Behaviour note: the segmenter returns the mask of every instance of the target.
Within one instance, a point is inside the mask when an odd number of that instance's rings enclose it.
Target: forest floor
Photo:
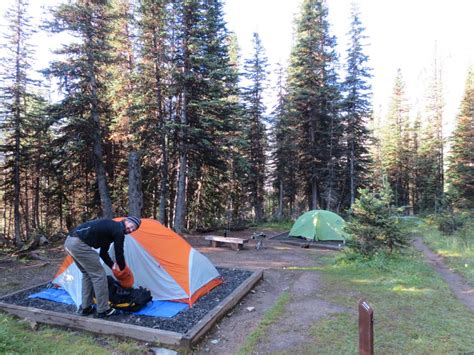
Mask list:
[[[339,306],[321,297],[319,290],[325,287],[324,282],[317,271],[305,272],[303,268],[317,266],[319,257],[338,251],[302,247],[285,244],[276,239],[269,239],[283,232],[260,230],[267,235],[262,249],[255,250],[256,240],[250,240],[243,250],[237,251],[227,247],[212,248],[202,235],[185,235],[186,239],[197,249],[205,255],[217,266],[227,268],[264,270],[264,279],[250,292],[222,319],[208,333],[192,350],[192,354],[236,354],[242,347],[250,334],[256,330],[264,317],[285,294],[289,300],[278,319],[270,322],[264,336],[259,339],[252,349],[254,353],[265,354],[284,352],[290,352],[310,346],[311,337],[307,336],[312,326],[320,319],[334,313],[356,313],[357,300],[354,301],[354,307],[350,309]],[[41,259],[27,261],[16,259],[0,253],[0,296],[51,280],[58,268],[64,256],[62,242],[42,248],[37,252]],[[414,242],[414,246],[423,253],[430,264],[445,280],[458,298],[470,309],[474,311],[473,297],[474,288],[467,286],[459,276],[453,273],[443,264],[443,260],[426,247],[418,237]],[[245,230],[231,233],[230,237],[250,237],[255,230]]]

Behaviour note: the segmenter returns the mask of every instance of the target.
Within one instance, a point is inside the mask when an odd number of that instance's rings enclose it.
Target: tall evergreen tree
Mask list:
[[[177,58],[177,65],[180,70],[178,81],[180,103],[179,130],[177,137],[179,155],[177,192],[174,225],[175,230],[179,232],[184,231],[186,212],[200,213],[204,207],[211,214],[221,213],[225,203],[224,193],[220,190],[222,186],[218,180],[226,174],[227,133],[234,130],[232,119],[236,106],[232,97],[236,95],[235,72],[229,61],[228,34],[223,17],[223,6],[221,0],[201,1],[183,1],[181,9],[179,36],[180,45]],[[192,201],[192,206],[188,206],[187,200]],[[206,202],[200,196],[209,198]]]
[[[441,202],[443,198],[444,184],[444,149],[443,126],[443,112],[444,104],[442,86],[441,69],[438,63],[438,58],[435,57],[430,85],[428,91],[425,123],[421,129],[422,143],[420,146],[419,166],[420,170],[420,184],[418,187],[420,190],[420,209],[430,211],[439,211]]]
[[[53,10],[54,18],[49,25],[49,30],[54,33],[66,32],[73,35],[78,41],[63,46],[57,53],[67,56],[64,60],[52,63],[48,72],[60,79],[64,97],[59,107],[62,109],[61,116],[70,122],[76,121],[79,125],[75,126],[73,134],[81,137],[85,149],[92,148],[92,158],[100,201],[102,215],[110,219],[113,215],[112,203],[107,178],[107,173],[104,154],[104,144],[107,140],[110,108],[106,95],[105,84],[108,79],[107,69],[113,58],[112,48],[110,44],[111,25],[113,21],[110,5],[106,1],[96,2],[83,0],[72,3],[62,4]]]
[[[246,129],[246,123],[243,106],[240,102],[240,92],[238,88],[240,78],[239,73],[240,47],[239,49],[237,38],[235,34],[231,33],[229,37],[229,56],[231,67],[234,73],[234,78],[235,94],[229,96],[229,100],[236,104],[233,120],[236,129],[228,135],[229,148],[228,161],[229,169],[228,196],[226,216],[228,223],[239,224],[245,219],[248,208],[248,196],[245,190],[248,173],[248,162],[246,152],[248,149],[248,139],[242,134]]]
[[[195,148],[190,151],[193,159],[194,184],[190,185],[188,198],[192,201],[189,217],[190,219],[199,221],[205,225],[220,219],[224,214],[227,198],[224,187],[228,186],[228,159],[230,151],[229,146],[236,129],[235,121],[238,111],[236,98],[237,94],[237,72],[230,59],[229,44],[229,34],[223,16],[223,0],[207,0],[202,3],[204,17],[201,24],[202,30],[202,54],[201,75],[203,79],[203,96],[199,106],[201,116],[194,126],[193,144]]]
[[[324,0],[304,0],[302,6],[301,16],[297,22],[296,37],[296,43],[291,54],[289,72],[289,96],[291,103],[292,120],[296,122],[299,135],[298,141],[300,182],[303,187],[309,209],[325,208],[327,209],[336,208],[340,195],[337,186],[342,177],[342,139],[343,127],[339,113],[340,95],[340,87],[336,70],[338,63],[336,51],[336,38],[329,34],[328,11]]]
[[[413,213],[417,213],[420,211],[421,191],[424,185],[424,177],[422,173],[423,158],[421,152],[421,116],[419,113],[415,118],[412,132],[410,145],[411,149],[412,157],[412,161],[410,175],[411,184],[410,185],[410,205]]]
[[[183,232],[185,227],[187,182],[188,177],[189,141],[189,136],[191,117],[193,115],[197,116],[196,111],[196,105],[191,104],[193,100],[198,98],[198,90],[201,86],[197,75],[192,75],[198,72],[199,66],[192,62],[199,57],[196,52],[194,56],[193,50],[198,50],[201,46],[197,43],[193,43],[200,37],[197,26],[200,22],[200,14],[199,3],[197,0],[181,1],[178,6],[180,6],[181,27],[179,33],[180,38],[177,61],[182,73],[178,79],[181,107],[178,124],[179,124],[179,130],[177,136],[177,142],[179,154],[177,185],[174,222],[174,229],[179,233]]]
[[[27,234],[40,229],[44,229],[44,225],[41,213],[41,209],[43,205],[44,189],[43,182],[47,171],[52,162],[46,158],[47,144],[51,139],[52,133],[49,128],[51,123],[47,111],[48,106],[46,100],[41,97],[45,94],[39,91],[34,98],[28,101],[28,119],[24,125],[25,131],[24,141],[23,145],[25,149],[23,168],[21,179],[24,185],[24,195],[23,202],[24,210],[25,230]],[[60,229],[63,226],[59,225]]]
[[[258,222],[262,221],[264,214],[264,190],[266,161],[265,154],[267,142],[264,120],[264,116],[266,108],[263,101],[264,90],[268,73],[268,62],[259,35],[256,33],[253,34],[253,46],[254,50],[251,58],[247,59],[245,62],[243,75],[249,83],[243,89],[243,94],[247,124],[245,133],[249,144],[247,155],[248,159],[248,189],[255,220]]]
[[[393,192],[393,197],[394,201],[397,206],[409,206],[409,185],[410,181],[409,176],[410,167],[409,150],[408,144],[410,137],[409,108],[406,100],[405,85],[400,68],[396,76],[390,104],[390,108],[382,133],[381,151],[383,159],[382,164],[390,187]]]
[[[343,110],[345,117],[345,134],[347,147],[346,151],[349,198],[349,207],[354,203],[358,189],[366,186],[367,182],[367,170],[369,163],[368,146],[370,138],[370,134],[366,124],[372,113],[371,100],[370,70],[367,65],[368,57],[363,52],[363,42],[366,38],[360,18],[360,13],[357,7],[353,5],[351,16],[352,17],[351,28],[349,33],[350,39],[350,46],[347,51],[347,75],[343,84],[343,88],[345,96],[343,102]]]
[[[451,138],[451,145],[448,172],[449,191],[454,196],[456,206],[464,208],[474,208],[474,66],[472,66],[469,71],[459,114],[458,114],[456,127]]]
[[[278,194],[277,199],[278,201],[277,218],[281,220],[284,216],[289,217],[293,214],[293,210],[295,206],[297,191],[297,173],[298,163],[295,157],[297,154],[297,134],[294,127],[290,110],[291,108],[288,98],[287,86],[283,67],[279,65],[276,72],[277,78],[277,85],[276,89],[277,95],[277,102],[272,115],[273,124],[271,133],[272,143],[272,149],[273,175],[272,177],[274,189]]]
[[[29,217],[25,210],[22,217],[20,206],[28,201],[21,201],[21,191],[23,186],[21,178],[28,154],[25,140],[27,135],[26,129],[31,113],[32,100],[36,99],[32,92],[31,87],[34,82],[31,77],[31,65],[33,49],[29,42],[31,36],[34,32],[31,25],[31,19],[27,13],[28,4],[27,0],[16,0],[5,14],[8,24],[7,30],[4,34],[6,42],[2,47],[4,55],[1,65],[2,70],[1,74],[0,99],[1,108],[0,115],[1,120],[2,140],[1,152],[3,156],[2,160],[4,180],[5,200],[10,200],[13,206],[14,234],[15,245],[20,246],[26,229],[22,229],[22,222],[27,222]]]
[[[179,8],[178,4],[172,4],[169,0],[157,1],[142,0],[138,8],[139,54],[139,74],[138,90],[140,98],[138,105],[141,116],[135,127],[140,131],[139,140],[144,156],[144,181],[146,185],[144,190],[145,208],[149,214],[156,216],[161,223],[168,225],[171,219],[170,186],[172,180],[171,169],[172,147],[170,140],[175,124],[174,119],[176,115],[176,94],[178,90],[176,86],[177,65],[172,60],[176,52],[175,33],[178,20],[177,15]]]
[[[110,25],[110,45],[115,59],[108,68],[109,78],[105,84],[107,91],[107,100],[110,104],[112,122],[111,123],[111,141],[107,144],[111,149],[110,158],[114,163],[110,165],[108,175],[113,185],[122,187],[113,190],[113,199],[116,203],[116,209],[124,214],[140,216],[142,212],[143,202],[141,182],[141,175],[139,147],[137,143],[138,135],[135,128],[138,117],[137,104],[139,100],[137,89],[138,85],[136,55],[133,44],[135,38],[134,23],[130,1],[126,0],[112,0],[111,5],[111,13],[114,21]],[[125,203],[127,198],[125,183],[128,170],[128,208]]]

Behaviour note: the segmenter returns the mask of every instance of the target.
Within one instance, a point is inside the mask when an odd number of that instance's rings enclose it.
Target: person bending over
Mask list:
[[[101,318],[108,317],[114,314],[116,310],[109,307],[109,298],[108,283],[106,273],[100,261],[100,258],[110,268],[122,287],[129,288],[133,286],[134,281],[133,274],[126,264],[124,254],[124,236],[138,229],[141,223],[140,217],[129,216],[118,222],[110,219],[101,219],[89,221],[82,224],[73,229],[66,238],[65,245],[66,252],[72,257],[82,274],[82,303],[78,311],[79,314],[86,316],[92,313],[94,309],[92,305],[94,294],[96,298],[97,310],[97,317]],[[114,247],[116,263],[113,262],[108,252],[111,243],[114,243]],[[94,249],[100,249],[99,255]]]

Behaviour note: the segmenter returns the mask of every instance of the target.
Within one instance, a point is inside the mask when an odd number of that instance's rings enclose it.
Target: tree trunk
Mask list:
[[[164,139],[162,151],[163,156],[162,159],[163,159],[161,167],[161,187],[160,191],[159,212],[159,220],[162,224],[166,225],[168,221],[167,220],[167,215],[166,213],[167,209],[169,189],[168,176],[168,161],[167,142],[167,138],[166,136],[162,138]]]
[[[280,179],[279,184],[279,202],[277,214],[277,220],[281,221],[283,216],[283,202],[284,194],[283,187],[283,183],[282,179]]]
[[[174,230],[178,233],[183,233],[186,211],[186,191],[187,169],[188,168],[186,144],[187,130],[187,103],[186,86],[183,92],[182,106],[181,123],[179,138],[180,155],[179,162],[179,168],[176,197],[176,202],[174,224]],[[187,73],[186,68],[183,72]]]
[[[330,131],[329,144],[330,144],[329,148],[328,177],[327,181],[326,188],[328,188],[327,199],[327,210],[332,210],[333,190],[333,185],[335,177],[334,168],[335,170],[336,159],[334,156],[334,146],[333,142],[335,138],[334,127],[334,118],[331,114],[330,123]]]
[[[29,190],[28,179],[25,175],[24,192],[24,199],[23,206],[24,206],[23,210],[25,231],[25,234],[28,238],[30,234],[30,226],[29,222],[30,218],[30,214],[29,203],[30,205],[29,198]]]
[[[21,226],[20,217],[20,150],[20,122],[21,118],[20,101],[20,88],[21,84],[20,65],[21,50],[19,37],[21,37],[20,29],[18,26],[17,33],[16,64],[15,90],[14,107],[15,137],[14,160],[14,166],[13,170],[14,176],[14,231],[15,246],[19,247],[23,244],[21,238],[21,234],[20,230]]]
[[[143,206],[142,182],[139,156],[136,151],[132,151],[129,155],[128,163],[129,175],[128,188],[129,206],[128,211],[129,215],[140,217]]]
[[[103,158],[102,139],[99,112],[96,77],[94,71],[94,62],[90,53],[88,53],[89,77],[89,82],[91,90],[91,119],[94,127],[93,138],[93,148],[95,169],[99,192],[103,217],[106,218],[112,218],[113,214],[112,205],[107,180],[105,167]]]
[[[40,185],[39,168],[37,171],[37,175],[35,179],[34,200],[33,222],[33,227],[37,230],[40,226],[40,197]]]
[[[355,175],[354,162],[355,159],[354,154],[354,150],[355,150],[354,146],[354,142],[352,139],[351,143],[350,154],[350,207],[354,204],[355,200],[355,178],[354,173]]]
[[[315,209],[319,209],[318,198],[318,193],[316,177],[313,174],[313,177],[311,179],[311,203],[310,208],[311,210]]]
[[[186,189],[187,167],[187,152],[182,152],[180,157],[179,170],[177,192],[176,205],[175,212],[174,229],[177,233],[181,233],[184,231],[184,227],[186,208]]]

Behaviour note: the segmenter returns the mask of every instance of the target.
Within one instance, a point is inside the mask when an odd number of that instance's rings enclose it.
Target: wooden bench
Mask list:
[[[211,246],[213,247],[217,247],[221,246],[225,244],[230,244],[231,248],[237,250],[242,250],[244,246],[244,244],[248,242],[249,240],[247,239],[228,237],[209,235],[204,237],[206,238],[205,239],[210,241]]]

